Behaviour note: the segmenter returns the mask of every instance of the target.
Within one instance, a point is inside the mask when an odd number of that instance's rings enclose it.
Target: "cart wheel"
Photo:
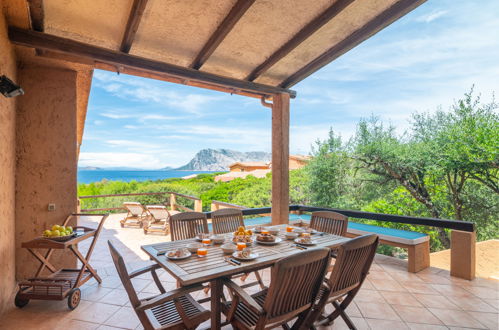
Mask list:
[[[75,288],[71,290],[68,295],[68,307],[70,310],[74,310],[79,305],[81,297],[81,292],[79,288]]]
[[[143,231],[144,229],[144,234],[147,235],[148,233],[147,227],[146,229],[144,226]]]
[[[15,301],[14,302],[16,307],[21,308],[22,308],[28,304],[29,303],[29,299],[26,299],[20,298],[20,292],[18,292],[15,297]]]
[[[124,228],[124,223],[122,222],[120,222],[121,227]]]

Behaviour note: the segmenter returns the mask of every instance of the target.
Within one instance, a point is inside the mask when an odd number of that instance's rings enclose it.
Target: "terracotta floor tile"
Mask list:
[[[459,310],[460,308],[445,297],[441,295],[437,295],[421,294],[413,293],[414,297],[426,307],[438,308],[449,309],[454,309]]]
[[[468,297],[474,297],[474,295],[469,292],[465,290],[460,286],[454,285],[431,284],[431,287],[440,293],[446,296]]]
[[[116,305],[121,306],[125,305],[125,304],[130,301],[128,295],[125,290],[119,289],[115,289],[100,299],[99,302],[103,303]]]
[[[155,282],[153,281],[151,281],[151,283],[145,287],[145,288],[141,290],[141,292],[145,292],[153,294],[159,294],[161,293],[158,288]]]
[[[104,322],[104,325],[112,326],[121,328],[130,329],[135,329],[140,323],[140,322],[134,310],[130,307],[121,307],[120,309]]]
[[[382,295],[377,291],[375,290],[369,290],[361,289],[354,298],[356,302],[385,302]]]
[[[475,319],[468,313],[464,311],[460,311],[444,309],[429,308],[430,311],[447,326],[465,327],[474,328],[484,328],[484,325],[483,325]]]
[[[364,318],[369,318],[400,321],[399,317],[391,307],[389,304],[381,303],[355,302]]]
[[[375,289],[371,282],[367,279],[365,279],[362,285],[362,289],[375,290]]]
[[[351,303],[346,309],[346,314],[350,317],[362,317],[362,315],[359,310],[355,303]],[[327,304],[325,308],[325,313],[328,315],[334,311],[334,306],[333,308],[332,304]],[[209,305],[208,308],[209,310]]]
[[[387,272],[381,271],[370,271],[367,277],[367,279],[372,280],[377,280],[375,279],[384,280],[393,280],[393,279]]]
[[[99,324],[88,322],[76,320],[70,320],[66,322],[61,322],[61,324],[56,328],[53,330],[64,330],[68,329],[75,330],[94,330],[98,328]]]
[[[431,294],[440,294],[430,285],[425,283],[415,282],[401,282],[400,284],[408,291],[412,293]]]
[[[398,329],[409,329],[407,325],[404,322],[400,321],[387,320],[371,319],[367,318],[366,320],[371,330],[377,330]]]
[[[412,330],[447,330],[448,328],[446,326],[442,325],[420,324],[422,323],[406,323],[408,327]]]
[[[436,274],[417,274],[416,276],[420,279],[425,283],[430,284],[451,284],[451,282],[448,277],[444,277]]]
[[[469,286],[464,286],[463,289],[471,293],[480,298],[485,299],[499,299],[499,291],[496,290],[492,288],[487,287]]]
[[[122,330],[123,328],[109,326],[107,325],[102,325],[97,328],[99,330]]]
[[[499,299],[483,299],[484,301],[494,308],[499,311]]]
[[[393,280],[371,279],[370,281],[377,290],[387,291],[400,292],[407,292],[407,289],[400,285],[397,281]]]
[[[435,317],[430,311],[423,307],[404,306],[398,305],[392,305],[392,307],[402,319],[406,322],[416,323],[433,324],[441,324],[440,320]]]
[[[317,330],[347,330],[349,329],[345,322],[340,318],[336,319],[332,325],[326,326],[319,326],[318,325]],[[366,330],[370,329],[367,323],[364,318],[351,317],[351,319],[356,328],[360,330]]]
[[[112,275],[104,278],[102,283],[101,286],[107,288],[113,288],[111,289],[118,288],[123,288],[122,283],[119,277],[117,276]]]
[[[414,273],[410,273],[406,271],[403,272],[394,272],[390,273],[390,275],[391,277],[399,282],[405,282],[407,281],[424,283],[422,279],[415,274]]]
[[[499,314],[497,313],[493,313],[473,312],[469,312],[472,316],[482,324],[486,326],[489,329],[499,329]]]
[[[110,293],[114,289],[107,288],[100,286],[93,286],[81,290],[81,298],[82,300],[93,301],[95,302],[100,300],[101,298]]]
[[[133,278],[131,281],[136,292],[141,291],[145,288],[151,283],[152,283],[152,280],[149,280],[137,278]]]
[[[102,323],[106,321],[110,317],[116,313],[120,308],[119,306],[101,303],[93,302],[84,308],[78,308],[74,310],[71,314],[71,318],[73,319],[90,322],[98,323]]]
[[[455,297],[449,296],[448,299],[449,300],[456,305],[463,309],[468,311],[487,312],[497,312],[497,310],[484,301],[478,298],[474,297],[471,298],[467,297]]]
[[[409,306],[420,307],[424,306],[409,293],[396,292],[392,292],[382,291],[381,293],[382,295],[389,304],[396,305]]]

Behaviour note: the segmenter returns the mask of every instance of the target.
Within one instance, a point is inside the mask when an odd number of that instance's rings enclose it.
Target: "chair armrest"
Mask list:
[[[223,279],[223,284],[229,288],[234,294],[238,295],[242,302],[259,314],[263,314],[264,312],[263,308],[245,291],[239,286],[231,280],[229,279]]]
[[[153,264],[136,270],[129,273],[129,277],[132,278],[141,275],[145,273],[150,272],[159,268],[162,268],[157,264]]]
[[[142,300],[140,305],[135,309],[141,311],[149,309],[162,304],[166,302],[185,295],[191,292],[196,291],[202,290],[203,286],[201,284],[192,285],[180,288],[159,295],[151,299],[146,300]]]

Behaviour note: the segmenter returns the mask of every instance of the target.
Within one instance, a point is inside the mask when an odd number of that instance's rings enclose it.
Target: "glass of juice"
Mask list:
[[[245,247],[246,249],[246,243],[242,242],[238,242],[237,245],[237,249],[238,251],[242,251]]]
[[[207,248],[206,248],[202,247],[204,248],[199,248],[197,249],[197,253],[198,257],[206,257],[206,256],[208,252]]]
[[[269,230],[267,229],[262,229],[261,233],[265,235],[268,235],[269,234]]]
[[[291,226],[287,226],[286,229],[287,232],[293,232],[293,229],[295,229]]]
[[[211,244],[211,240],[210,239],[205,237],[205,238],[202,239],[202,243],[206,246],[210,245]]]

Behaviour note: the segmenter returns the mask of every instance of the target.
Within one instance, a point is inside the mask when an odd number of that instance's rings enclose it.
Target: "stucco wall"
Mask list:
[[[0,94],[0,316],[11,301],[11,296],[15,287],[15,243],[14,239],[15,227],[15,116],[16,98],[6,98]],[[3,74],[16,81],[16,64],[14,52],[7,38],[6,23],[2,12],[1,1],[0,2],[0,74]]]
[[[77,97],[76,92],[77,72],[51,67],[46,67],[32,63],[24,63],[18,71],[18,80],[25,91],[25,95],[18,99],[16,124],[17,136],[16,208],[16,240],[17,280],[33,276],[37,265],[31,255],[24,249],[20,248],[21,243],[40,235],[44,229],[50,228],[54,224],[61,224],[67,215],[76,211],[77,197],[76,118]],[[76,265],[76,259],[67,251],[64,255],[59,251],[53,255],[56,267],[62,265],[71,268]],[[55,211],[48,212],[48,203],[53,203],[57,206]]]

